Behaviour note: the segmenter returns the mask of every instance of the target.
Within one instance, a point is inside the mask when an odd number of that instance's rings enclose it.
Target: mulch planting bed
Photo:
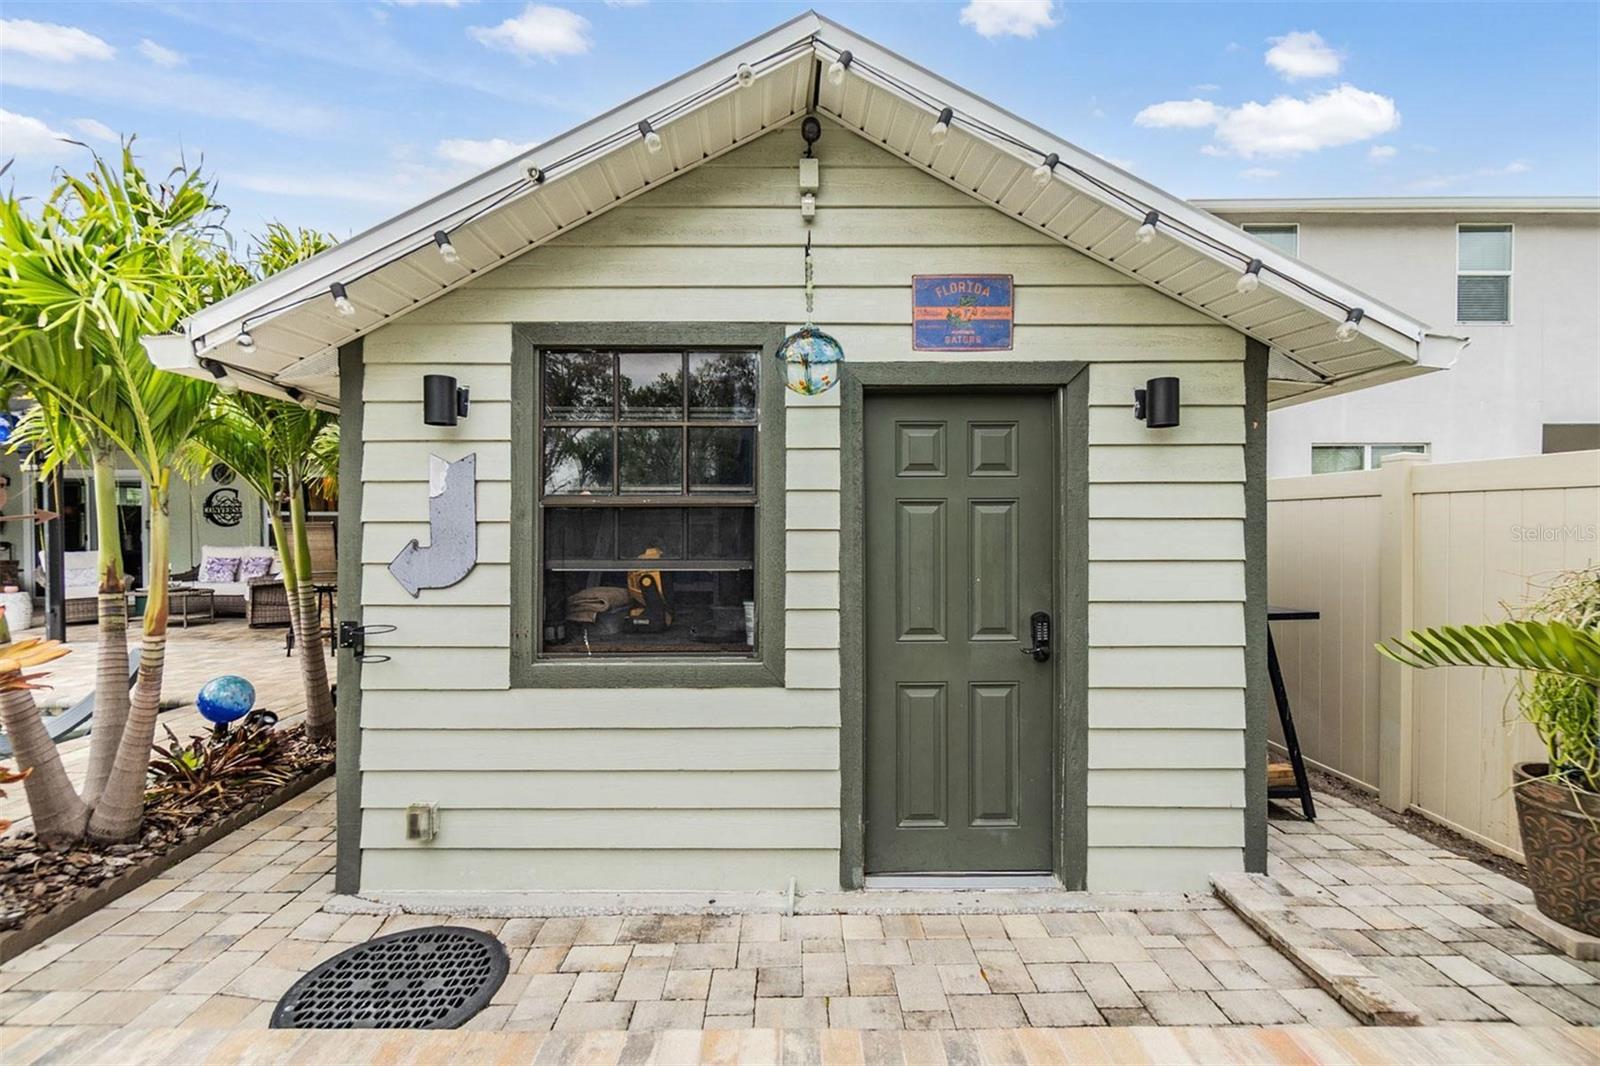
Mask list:
[[[284,729],[266,779],[209,790],[197,797],[172,788],[148,794],[145,818],[139,840],[101,847],[84,843],[64,848],[50,848],[27,831],[0,839],[0,959],[9,958],[141,884],[326,777],[334,771],[334,748],[309,741],[300,725]]]

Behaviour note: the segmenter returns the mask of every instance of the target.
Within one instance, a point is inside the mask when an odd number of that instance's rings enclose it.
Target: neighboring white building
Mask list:
[[[1195,201],[1196,205],[1240,226],[1257,237],[1394,305],[1405,308],[1441,332],[1466,336],[1471,343],[1451,370],[1275,411],[1269,421],[1269,477],[1374,467],[1387,451],[1420,447],[1442,462],[1600,448],[1600,197],[1525,198],[1241,199]]]

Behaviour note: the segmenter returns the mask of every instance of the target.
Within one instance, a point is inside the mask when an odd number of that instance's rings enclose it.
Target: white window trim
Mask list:
[[[1425,457],[1431,457],[1431,442],[1408,441],[1344,442],[1322,441],[1311,444],[1313,463],[1315,450],[1322,448],[1360,448],[1362,452],[1362,472],[1379,468],[1372,463],[1372,452],[1374,448],[1396,448],[1405,452],[1419,453]],[[1341,471],[1346,473],[1359,471]]]
[[[1253,220],[1239,224],[1245,233],[1255,236],[1251,228],[1255,227],[1268,228],[1268,227],[1293,229],[1295,234],[1295,251],[1292,258],[1300,259],[1301,244],[1300,246],[1300,226],[1299,222]]]
[[[1457,313],[1457,325],[1471,328],[1478,327],[1500,327],[1511,326],[1514,321],[1514,303],[1516,292],[1514,278],[1516,247],[1515,223],[1496,221],[1456,222],[1456,235],[1457,261],[1455,275],[1457,282],[1454,294]],[[1507,278],[1507,318],[1503,321],[1462,321],[1459,317],[1460,306],[1459,279],[1463,276],[1503,276]],[[1460,263],[1460,238],[1463,227],[1483,228],[1487,227],[1507,229],[1511,240],[1510,253],[1510,266],[1504,270],[1463,270]]]

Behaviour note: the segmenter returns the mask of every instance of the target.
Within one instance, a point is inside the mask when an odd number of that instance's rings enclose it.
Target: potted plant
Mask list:
[[[1600,933],[1600,701],[1600,567],[1563,574],[1545,595],[1524,610],[1524,617],[1490,625],[1446,626],[1415,631],[1377,647],[1384,656],[1409,667],[1474,666],[1520,671],[1516,695],[1521,715],[1534,726],[1547,751],[1546,762],[1518,764],[1513,771],[1514,795],[1530,884],[1538,909],[1547,917],[1594,937]]]

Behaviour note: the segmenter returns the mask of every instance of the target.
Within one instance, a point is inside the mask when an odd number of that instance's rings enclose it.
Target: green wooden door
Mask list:
[[[866,872],[1045,872],[1052,869],[1054,655],[1042,664],[1020,651],[1031,644],[1028,619],[1035,611],[1059,612],[1052,593],[1056,437],[1050,398],[1040,395],[930,395],[867,397],[865,422],[866,620]]]

